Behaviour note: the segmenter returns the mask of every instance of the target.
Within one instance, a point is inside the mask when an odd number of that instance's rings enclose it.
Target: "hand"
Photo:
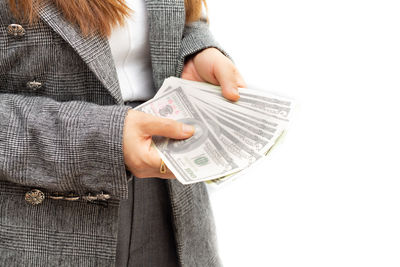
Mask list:
[[[139,178],[157,177],[164,178],[176,178],[169,169],[164,175],[160,173],[161,158],[156,150],[151,144],[153,135],[162,136],[177,139],[183,139],[191,137],[195,131],[193,126],[183,124],[179,122],[154,116],[135,110],[129,110],[126,117],[123,132],[123,151],[125,163],[129,171]]]
[[[203,50],[187,61],[184,66],[182,74],[182,78],[184,79],[202,82],[206,82],[221,86],[223,96],[229,100],[236,101],[239,99],[238,87],[247,87],[241,75],[231,60],[220,52],[217,48],[208,48]]]

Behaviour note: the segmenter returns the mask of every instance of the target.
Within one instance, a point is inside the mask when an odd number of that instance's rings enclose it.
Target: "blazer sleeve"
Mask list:
[[[219,44],[214,38],[211,32],[210,32],[208,24],[204,18],[199,20],[185,25],[181,42],[180,50],[178,56],[178,60],[177,71],[176,76],[180,77],[185,63],[185,59],[199,52],[204,49],[212,47],[219,49],[225,56],[229,57],[229,55],[221,48]]]
[[[127,174],[123,157],[122,142],[124,121],[129,107],[116,105],[110,106],[102,106],[82,101],[58,102],[46,97],[35,97],[10,94],[0,94],[0,180],[25,186],[43,188],[52,192],[83,194],[102,191],[111,194],[113,198],[127,199]]]

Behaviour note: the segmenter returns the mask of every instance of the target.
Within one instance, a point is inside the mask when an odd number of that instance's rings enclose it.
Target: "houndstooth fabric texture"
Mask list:
[[[11,16],[6,0],[0,0],[0,266],[114,266],[116,250],[119,200],[127,198],[127,181],[131,176],[124,166],[122,147],[122,135],[125,116],[129,108],[123,105],[115,68],[107,40],[96,35],[83,39],[78,30],[67,22],[53,5],[48,3],[39,9],[41,20],[32,27],[22,23]],[[210,34],[206,22],[200,21],[185,26],[184,0],[146,0],[150,26],[150,46],[154,83],[157,89],[168,76],[180,76],[185,58],[207,47],[219,47]],[[214,227],[207,192],[203,184],[184,186],[175,181],[169,181],[169,188],[179,260],[182,266],[219,266]],[[34,188],[41,190],[45,195],[58,194],[81,196],[103,192],[111,195],[111,200],[96,202],[59,200],[47,198],[41,204],[33,206],[25,202],[25,193]],[[20,24],[25,30],[24,36],[13,36],[6,31],[9,24]]]

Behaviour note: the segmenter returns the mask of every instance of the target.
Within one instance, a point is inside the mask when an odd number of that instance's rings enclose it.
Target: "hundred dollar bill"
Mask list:
[[[265,91],[252,89],[248,88],[239,88],[239,90],[243,96],[256,99],[256,100],[265,102],[266,103],[275,104],[281,106],[277,108],[283,107],[290,108],[292,105],[292,100],[282,96],[278,96]],[[181,85],[183,84],[190,85],[190,87],[200,89],[207,90],[211,92],[221,93],[221,88],[222,87],[206,83],[193,81],[182,79],[175,77],[170,77],[165,80],[166,82],[166,86],[161,87],[167,90],[168,84]]]
[[[211,127],[215,129],[216,132],[219,132],[220,139],[224,144],[227,148],[229,153],[236,162],[247,162],[248,167],[262,160],[266,155],[257,153],[255,149],[250,145],[250,146],[241,140],[241,134],[239,137],[235,136],[235,133],[231,134],[231,129],[226,128],[225,126],[221,124],[212,116],[213,112],[206,107],[201,105],[198,101],[197,103],[195,99],[193,102],[196,106],[207,124],[212,125]],[[227,175],[220,178],[215,179],[207,181],[208,184],[217,185],[219,186],[226,182],[231,181],[241,176],[248,168],[244,168],[244,169],[238,172]]]
[[[190,96],[196,99],[196,101],[211,110],[212,114],[216,113],[226,120],[230,123],[235,123],[244,127],[249,131],[271,141],[275,140],[279,134],[281,130],[287,126],[287,122],[278,120],[262,112],[258,111],[254,112],[243,107],[235,105],[229,102],[217,100],[215,101],[196,92],[189,92]]]
[[[244,143],[235,136],[228,130],[224,127],[220,125],[216,119],[212,116],[207,114],[207,110],[203,109],[199,107],[198,109],[205,122],[216,132],[219,137],[219,140],[223,143],[230,155],[239,165],[248,167],[249,166],[262,157],[262,155],[258,153]]]
[[[288,120],[290,114],[291,108],[290,106],[285,106],[267,101],[268,98],[261,95],[257,95],[249,93],[253,90],[250,89],[240,88],[239,90],[240,98],[235,104],[249,109],[250,110],[258,111],[262,111],[266,114],[277,119],[284,120]],[[213,89],[214,88],[208,88],[204,87],[200,89],[203,93],[214,95],[216,97],[211,99],[216,99],[223,100],[221,92]]]
[[[235,173],[230,174],[223,177],[211,180],[206,181],[207,184],[214,186],[220,186],[228,182],[231,182],[244,175],[252,168],[247,168],[242,170]],[[274,149],[274,148],[285,133],[285,131],[283,131],[280,135],[275,143],[265,152],[263,157],[257,160],[252,166],[254,166],[259,164],[263,164],[263,162],[270,151]]]
[[[211,117],[218,122],[219,126],[229,132],[233,136],[234,136],[253,150],[261,154],[265,154],[273,145],[277,137],[272,136],[271,139],[265,138],[265,136],[255,133],[248,129],[247,125],[244,125],[240,123],[234,122],[229,118],[223,116],[212,110],[209,106],[205,106],[204,103],[197,103],[198,106],[201,106],[202,110],[208,111],[209,117]],[[279,135],[279,132],[276,132],[276,135]]]
[[[239,101],[235,102],[235,105],[242,106],[251,110],[261,111],[277,119],[288,121],[293,107],[292,101],[286,98],[276,96],[264,91],[245,88],[239,88],[240,97]],[[190,89],[193,93],[199,92],[212,95],[211,99],[218,99],[226,101],[222,96],[221,87],[199,82],[190,81],[173,77],[167,79],[157,95],[169,90],[168,85],[178,86],[182,86]]]
[[[207,180],[208,183],[219,185],[232,180],[242,175],[247,170],[249,166],[261,162],[265,156],[275,145],[283,134],[292,113],[293,105],[292,100],[262,91],[249,89],[239,89],[241,97],[239,101],[235,102],[231,102],[222,97],[221,88],[217,86],[179,79],[172,77],[165,80],[165,81],[153,100],[163,100],[178,88],[184,97],[184,103],[189,103],[198,116],[197,118],[202,122],[214,138],[215,143],[219,144],[219,148],[223,150],[222,154],[231,161],[234,162],[235,167],[223,175],[216,175],[198,179],[198,181]],[[156,138],[155,141],[159,150],[167,146],[170,140],[166,141],[162,138]],[[170,168],[175,174],[174,164]],[[170,163],[166,160],[168,168]]]
[[[155,146],[159,152],[161,157],[180,182],[188,184],[218,178],[241,170],[245,166],[239,166],[232,158],[226,150],[215,133],[207,125],[202,118],[197,110],[185,94],[181,87],[172,89],[158,98],[146,102],[134,109],[157,116],[176,120],[191,125],[195,126],[195,134],[190,138],[183,140],[175,140],[162,137],[158,137],[153,139]]]
[[[234,109],[226,109],[221,106],[216,106],[211,104],[196,97],[195,98],[203,107],[205,107],[213,113],[216,113],[230,122],[238,124],[244,127],[251,132],[269,140],[273,139],[274,135],[279,129],[281,126],[281,124],[275,122],[271,119],[267,120],[260,118],[258,118],[264,122],[262,123],[257,120],[253,120],[248,114],[244,114]]]

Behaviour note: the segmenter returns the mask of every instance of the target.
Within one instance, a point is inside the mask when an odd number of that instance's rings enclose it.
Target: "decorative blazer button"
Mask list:
[[[45,198],[45,196],[43,192],[37,189],[33,189],[25,194],[25,198],[26,202],[33,205],[37,205],[41,203],[42,203]]]
[[[32,90],[35,91],[40,88],[42,87],[42,83],[34,81],[29,81],[31,82],[27,82],[27,85],[26,83],[27,88]]]
[[[8,34],[9,34],[13,36],[24,36],[25,34],[25,30],[21,25],[17,24],[10,24],[9,26],[8,24],[7,30]]]

